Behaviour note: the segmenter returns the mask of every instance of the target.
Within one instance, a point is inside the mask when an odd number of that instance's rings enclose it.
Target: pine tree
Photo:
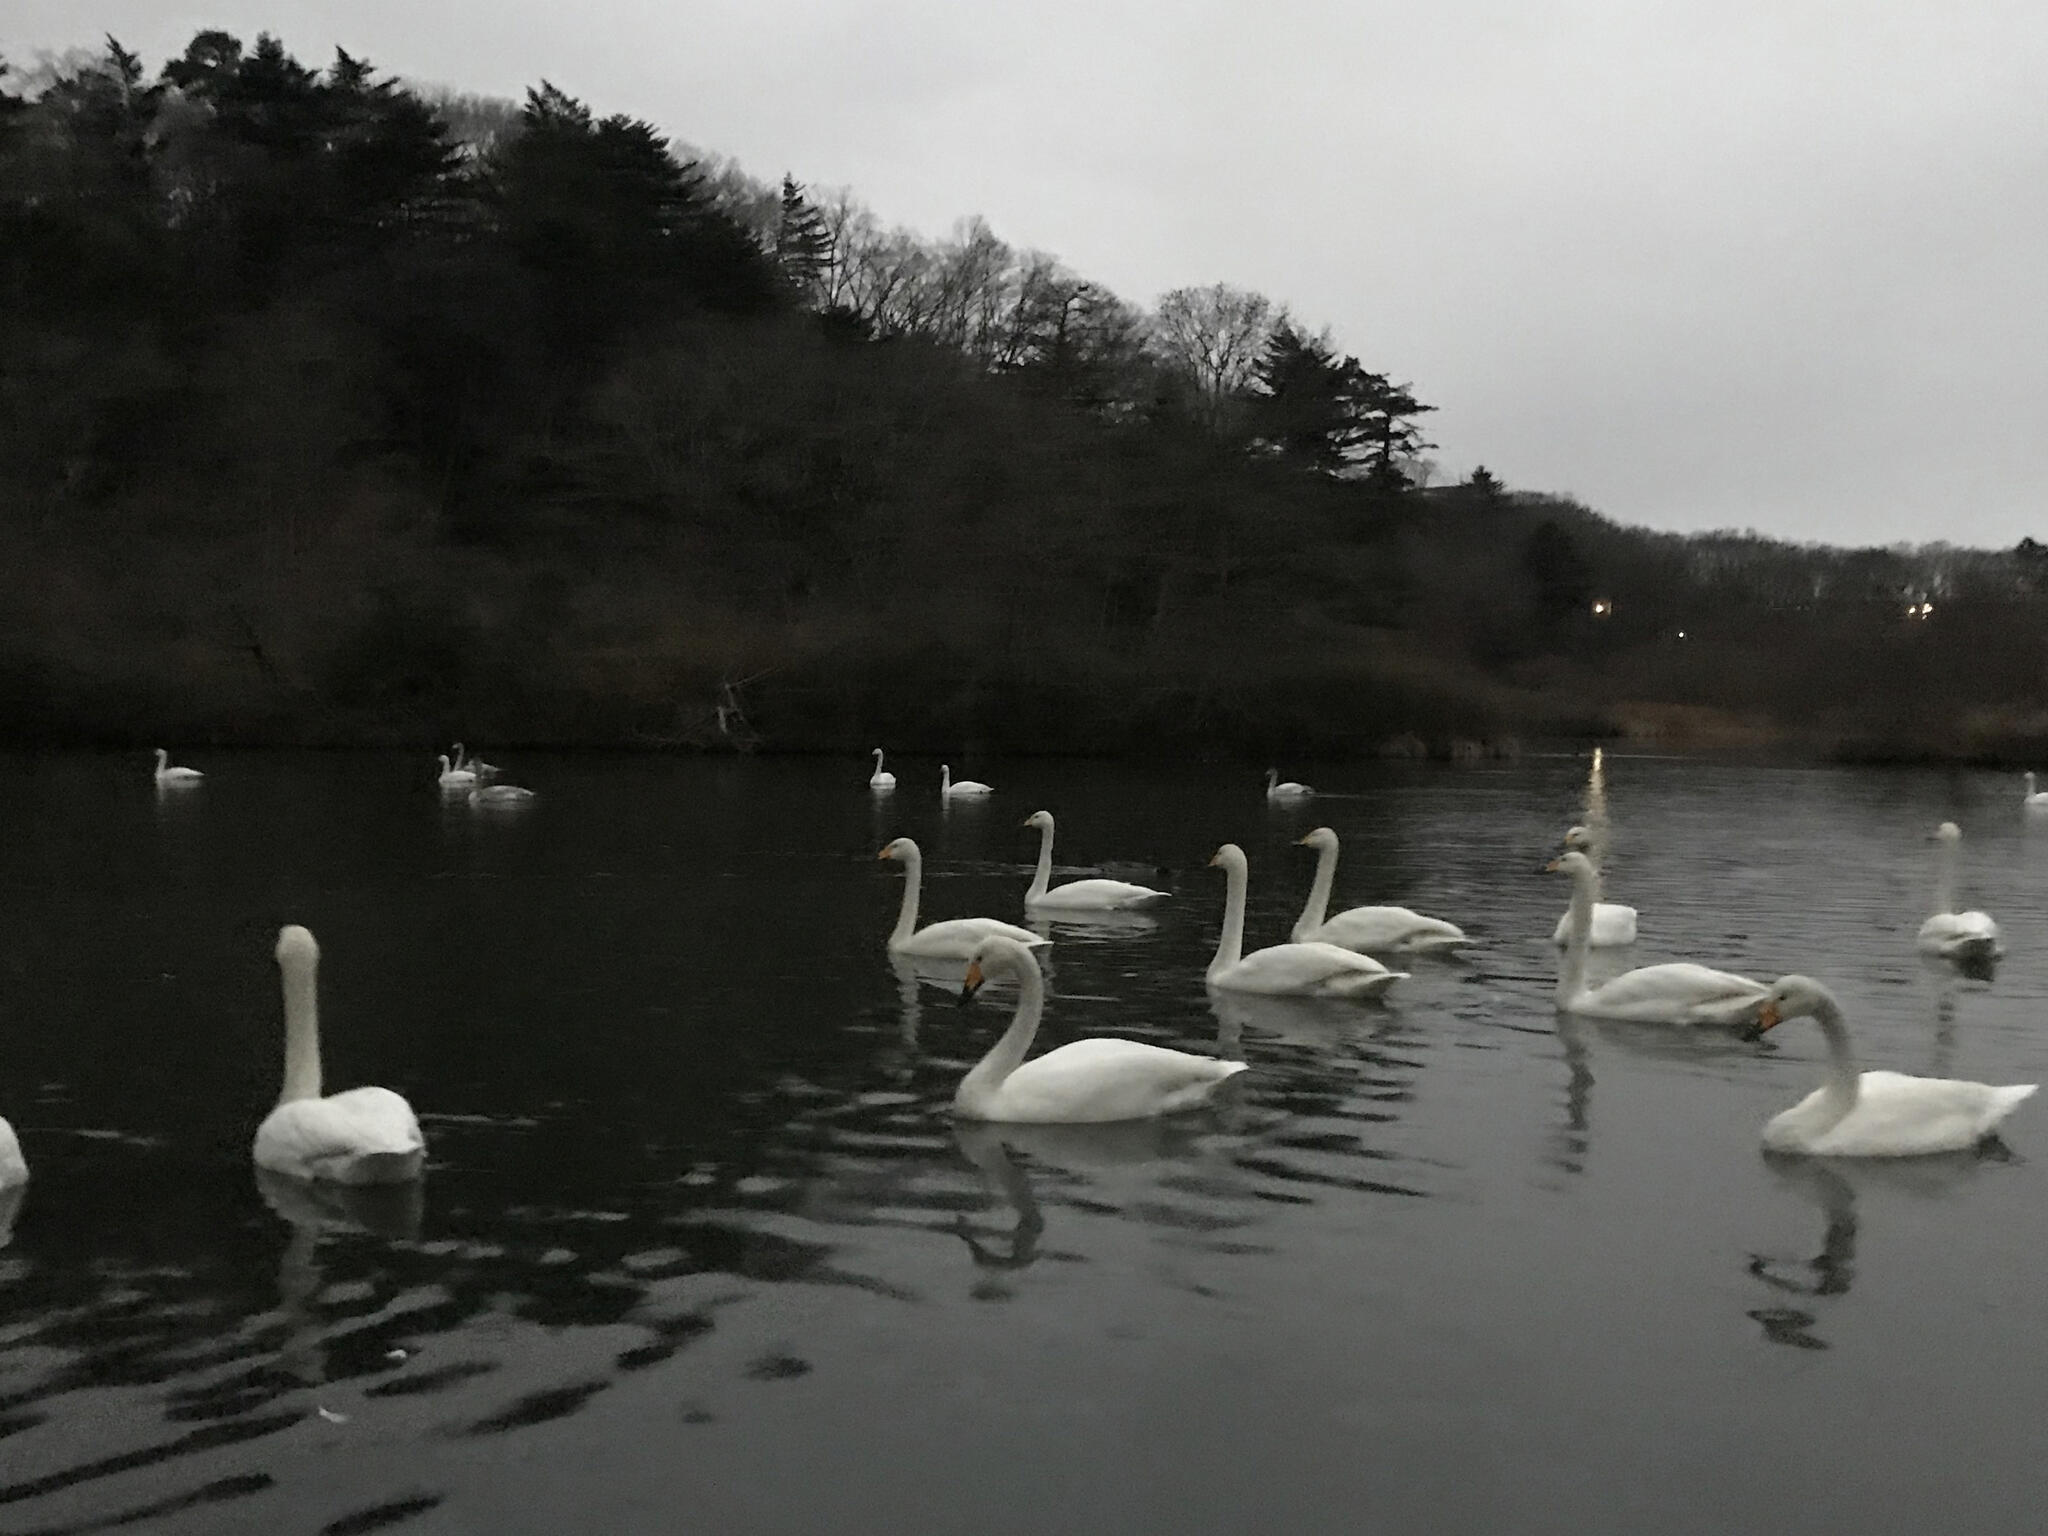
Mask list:
[[[815,307],[832,262],[832,241],[822,213],[805,198],[803,186],[786,173],[781,184],[779,216],[773,253],[786,282],[802,301]]]

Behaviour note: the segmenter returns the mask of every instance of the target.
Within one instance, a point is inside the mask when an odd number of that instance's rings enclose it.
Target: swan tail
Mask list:
[[[1991,1111],[1987,1121],[1987,1128],[1993,1128],[2016,1110],[2018,1106],[2037,1092],[2038,1084],[2022,1084],[1993,1087]]]

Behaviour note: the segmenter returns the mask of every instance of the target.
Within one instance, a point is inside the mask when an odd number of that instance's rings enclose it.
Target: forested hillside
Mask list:
[[[1276,301],[1223,284],[1180,289],[1144,309],[968,220],[942,241],[881,228],[851,195],[771,185],[539,84],[521,106],[414,89],[347,53],[314,69],[276,42],[205,33],[159,69],[114,44],[32,76],[0,75],[0,736],[15,742],[529,742],[833,749],[1382,751],[1615,729],[1957,756],[2024,750],[2047,735],[2048,550],[1826,550],[1733,535],[1655,536],[1489,476],[1429,485],[1427,387],[1377,374]]]

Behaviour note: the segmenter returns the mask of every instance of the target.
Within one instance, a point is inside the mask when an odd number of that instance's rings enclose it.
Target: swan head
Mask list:
[[[909,838],[896,838],[880,849],[877,855],[878,860],[900,860],[907,861],[917,859],[919,852],[916,842]]]
[[[1233,843],[1227,843],[1218,848],[1208,862],[1213,867],[1220,867],[1228,873],[1244,874],[1248,868],[1246,856],[1241,848]]]
[[[313,935],[303,926],[292,924],[281,927],[274,951],[275,961],[285,969],[309,969],[316,965],[319,957],[319,947]]]
[[[1031,814],[1021,825],[1026,828],[1030,828],[1046,831],[1052,830],[1054,826],[1054,819],[1050,811],[1040,810]]]
[[[1027,969],[1035,971],[1038,965],[1027,946],[1018,941],[998,935],[993,935],[979,942],[970,958],[960,996],[962,1002],[970,1001],[987,980],[990,973],[1011,975],[1021,977]]]
[[[1568,829],[1563,838],[1563,845],[1567,850],[1588,851],[1592,845],[1591,835],[1588,828],[1583,825],[1574,825]]]
[[[1585,876],[1591,876],[1594,872],[1592,863],[1585,854],[1575,850],[1568,850],[1545,865],[1546,871],[1564,873],[1576,879]]]
[[[1759,1005],[1754,1021],[1742,1032],[1741,1039],[1753,1042],[1788,1018],[1816,1016],[1834,1000],[1824,986],[1808,977],[1794,974],[1782,977],[1774,984]]]
[[[1334,849],[1338,846],[1338,838],[1333,829],[1326,826],[1316,828],[1298,840],[1299,845],[1321,850]]]
[[[1951,821],[1944,821],[1936,830],[1934,835],[1937,840],[1945,844],[1956,844],[1960,842],[1962,836],[1959,826]]]

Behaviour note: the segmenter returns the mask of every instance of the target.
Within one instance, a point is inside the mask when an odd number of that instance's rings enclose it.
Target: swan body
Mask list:
[[[1339,840],[1333,829],[1321,826],[1299,840],[1300,844],[1318,850],[1318,863],[1311,891],[1290,935],[1295,942],[1327,942],[1352,950],[1403,953],[1442,952],[1470,943],[1464,931],[1448,921],[1419,914],[1404,907],[1391,905],[1361,906],[1326,917],[1339,851]]]
[[[942,764],[942,782],[941,791],[942,799],[961,797],[976,797],[994,794],[993,787],[985,783],[971,780],[951,781],[949,765]]]
[[[531,804],[538,799],[537,793],[529,788],[511,785],[478,785],[471,788],[467,797],[470,804],[478,806],[511,806]]]
[[[876,790],[893,789],[897,782],[896,775],[883,767],[884,759],[883,749],[873,749],[874,769],[868,782],[870,788]]]
[[[997,934],[981,941],[971,958],[962,995],[970,998],[990,970],[1014,975],[1020,988],[1017,1008],[1008,1030],[961,1082],[952,1105],[957,1116],[972,1120],[1032,1123],[1094,1123],[1146,1119],[1201,1106],[1227,1078],[1247,1069],[1244,1063],[1188,1053],[1121,1038],[1095,1037],[1071,1042],[1030,1061],[1023,1060],[1036,1034],[1044,1004],[1044,978],[1028,946]]]
[[[2017,1107],[2038,1090],[2035,1084],[1995,1086],[1969,1081],[1915,1077],[1887,1071],[1856,1072],[1840,1005],[1824,986],[1804,976],[1782,977],[1770,990],[1745,1038],[1754,1040],[1789,1017],[1813,1017],[1825,1036],[1830,1061],[1826,1084],[1767,1123],[1761,1137],[1766,1150],[1822,1156],[1899,1157],[1965,1151],[1992,1134]]]
[[[1268,801],[1305,799],[1313,796],[1313,789],[1297,781],[1279,781],[1277,769],[1269,768],[1265,793]]]
[[[1601,891],[1596,883],[1592,920],[1587,942],[1590,948],[1627,947],[1637,940],[1637,911],[1634,907],[1600,900]],[[1565,848],[1585,853],[1590,861],[1594,860],[1592,835],[1585,826],[1575,826],[1566,831]],[[1562,948],[1567,942],[1570,921],[1569,912],[1560,915],[1553,933],[1553,944]],[[1595,767],[1597,773],[1599,762],[1599,749],[1595,748]],[[1595,860],[1596,878],[1600,873]]]
[[[442,789],[468,789],[477,785],[477,775],[473,770],[453,767],[449,757],[444,754],[438,757],[439,770],[437,782]]]
[[[1164,899],[1169,893],[1138,884],[1107,878],[1089,878],[1049,887],[1055,823],[1051,812],[1040,810],[1028,818],[1022,825],[1040,830],[1042,840],[1034,878],[1024,898],[1027,909],[1043,908],[1073,911],[1099,911],[1125,909]]]
[[[1943,822],[1934,835],[1938,843],[1935,912],[1924,921],[1917,938],[1918,951],[1950,960],[1994,960],[2002,954],[1999,929],[1993,918],[1981,911],[1956,912],[1954,895],[1961,838],[1960,828],[1953,822]]]
[[[1556,1005],[1560,1012],[1628,1022],[1679,1025],[1735,1025],[1749,1022],[1769,988],[1749,978],[1686,962],[1658,964],[1629,970],[1594,988],[1585,985],[1584,974],[1597,872],[1585,854],[1572,849],[1548,866],[1573,878],[1565,961],[1557,988]]]
[[[1269,995],[1341,997],[1375,996],[1408,974],[1390,970],[1377,960],[1338,945],[1322,942],[1294,942],[1264,948],[1244,956],[1242,948],[1248,865],[1243,851],[1235,844],[1224,844],[1209,862],[1224,869],[1228,881],[1225,919],[1218,947],[1205,975],[1209,987]]]
[[[170,766],[167,749],[156,748],[155,753],[156,763],[153,780],[160,786],[198,783],[205,776],[200,770],[183,766]]]
[[[900,861],[905,867],[905,887],[897,923],[886,944],[890,954],[930,958],[971,959],[980,943],[990,937],[1003,937],[1027,946],[1045,945],[1051,941],[1024,928],[990,918],[961,918],[932,923],[921,929],[916,928],[921,884],[921,853],[916,843],[908,838],[897,838],[880,850],[877,859]]]
[[[0,1190],[7,1190],[28,1182],[29,1170],[14,1130],[5,1119],[0,1119]]]
[[[280,1100],[256,1131],[252,1153],[257,1167],[300,1179],[356,1185],[397,1183],[419,1176],[424,1158],[424,1140],[414,1113],[402,1096],[382,1087],[364,1087],[322,1097],[318,1034],[316,978],[319,949],[306,928],[289,925],[280,930],[275,954],[282,974],[286,1039],[284,1082]]]
[[[2048,791],[2037,791],[2036,786],[2036,774],[2028,771],[2024,776],[2025,786],[2022,805],[2029,810],[2048,810]]]

